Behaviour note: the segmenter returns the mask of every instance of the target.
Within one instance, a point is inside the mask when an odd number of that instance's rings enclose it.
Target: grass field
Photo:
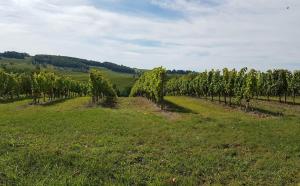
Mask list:
[[[142,98],[119,98],[115,108],[92,107],[89,103],[90,98],[79,98],[68,100],[51,106],[31,106],[27,100],[0,105],[0,185],[138,185],[208,185],[212,184],[221,185],[296,185],[300,183],[300,106],[284,105],[278,107],[278,103],[272,102],[266,104],[258,100],[257,106],[263,105],[267,109],[277,107],[285,114],[280,117],[269,116],[264,117],[251,113],[247,113],[207,101],[188,97],[165,97],[172,107],[173,112],[161,111],[151,103]]]
[[[119,90],[124,90],[125,88],[133,86],[135,79],[133,76],[133,74],[124,73],[114,72],[105,68],[95,67],[94,67],[90,69],[95,69],[101,71],[101,72],[103,75],[105,77],[118,87]],[[87,82],[89,79],[89,73],[79,72],[69,70],[65,70],[53,69],[54,72],[60,75],[69,77],[73,79],[78,81],[82,81]]]
[[[32,65],[32,59],[33,58],[29,57],[25,59],[3,58],[1,58],[0,61],[0,65],[6,65],[7,68],[13,68],[23,70],[32,70],[36,68],[34,67],[36,66]]]

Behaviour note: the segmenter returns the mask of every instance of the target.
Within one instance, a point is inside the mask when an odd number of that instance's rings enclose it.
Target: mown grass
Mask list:
[[[172,104],[181,108],[185,108],[185,112],[163,112],[146,100],[141,98],[119,98],[116,108],[91,107],[88,103],[90,98],[78,98],[47,106],[33,106],[28,104],[31,100],[26,100],[5,104],[0,104],[0,185],[147,185],[200,185],[221,184],[242,185],[291,185],[300,183],[300,123],[299,106],[292,107],[293,114],[286,114],[281,117],[273,117],[261,118],[255,115],[232,109],[207,101],[185,97],[165,97]]]

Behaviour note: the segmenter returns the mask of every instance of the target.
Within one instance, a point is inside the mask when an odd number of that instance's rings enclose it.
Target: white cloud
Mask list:
[[[184,12],[184,19],[172,20],[132,16],[116,12],[110,12],[99,7],[86,0],[9,0],[0,2],[0,50],[15,50],[27,52],[32,54],[43,53],[66,55],[104,61],[110,61],[130,66],[142,68],[150,68],[161,65],[170,68],[200,70],[211,68],[233,67],[240,68],[245,66],[263,69],[281,67],[292,69],[300,68],[300,21],[300,2],[296,0],[254,0],[250,1],[232,0],[226,0],[218,4],[204,4],[199,1],[177,0],[172,1],[164,0],[153,0],[153,2],[163,7]],[[162,46],[144,46],[138,45],[130,40],[151,40],[161,42]]]

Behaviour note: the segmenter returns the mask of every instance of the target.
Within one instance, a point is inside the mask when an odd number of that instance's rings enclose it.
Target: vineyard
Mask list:
[[[104,78],[100,72],[96,71],[92,71],[90,74],[91,89],[92,97],[92,101],[93,103],[97,103],[104,98],[108,99],[113,99],[117,97],[116,91],[113,88],[113,87],[109,81]]]
[[[300,104],[299,97],[300,71],[275,70],[264,72],[244,68],[239,71],[226,69],[184,74],[170,75],[164,68],[160,67],[141,74],[131,89],[130,97],[118,97],[116,88],[102,72],[95,69],[89,70],[89,80],[78,81],[66,76],[69,72],[54,73],[45,69],[22,73],[0,70],[0,185],[206,185],[293,185],[300,182],[299,137]]]
[[[234,104],[248,108],[252,99],[265,98],[269,101],[271,97],[278,97],[278,101],[286,103],[288,97],[292,97],[292,103],[295,104],[295,99],[300,93],[300,71],[291,72],[287,70],[269,70],[266,72],[262,72],[252,69],[248,71],[246,67],[237,72],[235,69],[229,70],[225,67],[222,71],[214,70],[197,73],[193,73],[167,79],[166,70],[161,67],[144,73],[136,82],[131,90],[130,96],[144,96],[163,108],[164,102],[163,95],[203,97],[207,99],[209,98],[213,101],[216,99],[230,105]],[[47,97],[49,101],[66,98],[81,96],[92,95],[93,102],[96,103],[103,98],[115,98],[117,95],[117,90],[100,72],[95,70],[90,72],[90,83],[83,83],[61,76],[56,75],[51,72],[17,73],[8,73],[1,70],[0,73],[0,97],[3,101],[17,99],[24,97],[29,97],[33,98],[33,103],[39,103],[41,97],[45,103]]]
[[[156,103],[160,103],[162,105],[164,103],[163,98],[164,95],[179,96],[190,96],[208,99],[209,97],[213,102],[216,96],[219,102],[224,101],[225,104],[231,105],[233,104],[245,107],[248,111],[251,99],[258,99],[264,97],[270,102],[270,97],[278,97],[278,101],[281,102],[287,103],[287,98],[288,96],[292,98],[292,103],[296,104],[295,99],[300,93],[300,71],[294,71],[293,73],[287,70],[269,70],[266,72],[262,72],[252,69],[247,72],[247,68],[242,68],[239,72],[234,69],[230,70],[225,67],[222,71],[218,70],[214,70],[197,73],[192,73],[178,77],[174,77],[166,81],[165,71],[161,68],[157,68],[144,74],[137,82],[132,89],[131,96],[144,96]],[[284,102],[282,99],[284,96]]]
[[[149,99],[157,104],[162,106],[163,104],[164,90],[164,84],[166,77],[166,70],[161,67],[160,68],[156,68],[150,71],[144,73],[137,81],[132,88],[130,95],[131,96],[143,96]]]
[[[130,96],[142,96],[147,98],[163,108],[165,95],[180,96],[189,96],[210,99],[213,101],[216,99],[220,102],[222,101],[226,104],[244,106],[247,110],[252,99],[264,98],[269,101],[271,97],[278,97],[278,101],[287,103],[287,97],[292,97],[292,104],[296,104],[295,99],[300,93],[300,71],[291,72],[287,70],[269,70],[266,72],[262,72],[252,69],[248,71],[247,68],[242,68],[239,72],[234,69],[230,70],[226,68],[222,70],[213,70],[196,73],[195,72],[171,78],[167,78],[167,74],[165,68],[159,67],[142,74],[131,89]],[[41,97],[45,103],[47,98],[50,101],[66,98],[81,96],[92,95],[92,103],[97,103],[104,98],[113,99],[117,97],[117,89],[97,70],[90,71],[90,79],[89,83],[82,83],[63,76],[58,76],[51,72],[45,72],[41,71],[29,73],[10,73],[0,70],[0,99],[3,101],[25,98],[32,98],[35,104],[39,103]]]
[[[114,98],[117,96],[115,90],[109,81],[104,78],[100,72],[95,70],[90,73],[90,83],[85,83],[79,82],[62,76],[58,76],[51,72],[35,72],[31,74],[25,73],[19,74],[7,73],[3,71],[0,71],[0,99],[5,102],[6,101],[12,101],[15,99],[28,98],[32,98],[34,104],[39,104],[42,97],[44,103],[73,97],[77,97],[86,96],[91,93],[93,103],[97,103],[104,98]]]
[[[287,96],[292,97],[293,102],[295,105],[295,97],[300,94],[300,71],[291,72],[286,70],[269,70],[266,72],[260,72],[252,69],[248,72],[246,67],[237,72],[235,69],[231,70],[224,68],[222,73],[218,70],[207,71],[196,74],[191,74],[177,78],[174,78],[167,82],[166,89],[166,95],[183,95],[210,98],[214,101],[214,97],[218,97],[218,101],[221,102],[221,96],[226,104],[232,105],[232,98],[235,98],[235,104],[241,105],[242,101],[246,102],[246,107],[248,107],[251,99],[262,97],[266,97],[269,102],[270,97],[278,97],[279,102],[282,102],[282,97],[284,97],[284,102],[287,103]]]
[[[300,186],[300,0],[0,0],[0,110],[0,186],[224,186]]]

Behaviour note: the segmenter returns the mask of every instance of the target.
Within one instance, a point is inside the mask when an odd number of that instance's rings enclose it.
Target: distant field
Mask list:
[[[118,90],[123,90],[127,87],[131,87],[134,83],[135,79],[134,80],[133,74],[114,72],[105,68],[95,67],[90,68],[99,70],[104,74],[102,75],[108,79],[120,89]],[[72,71],[71,69],[63,68],[56,68],[52,66],[48,65],[46,69],[42,67],[42,69],[55,72],[55,73],[60,75],[69,77],[75,80],[82,81],[88,81],[89,79],[89,73],[82,72],[76,71]],[[14,59],[2,58],[0,61],[0,65],[5,64],[7,68],[14,68],[22,70],[25,69],[32,70],[36,68],[33,64],[32,66],[31,58],[26,58],[25,60],[19,59]]]
[[[127,87],[131,87],[134,84],[135,80],[133,76],[133,74],[122,73],[114,72],[110,70],[103,68],[98,67],[94,67],[91,69],[96,69],[102,72],[103,76],[105,77],[118,87],[121,91],[122,90]],[[86,83],[89,79],[89,73],[79,72],[72,71],[68,70],[62,70],[54,69],[54,71],[55,73],[69,77],[75,80],[82,81],[86,81]]]
[[[91,107],[88,103],[91,98],[77,98],[49,106],[28,106],[29,100],[0,105],[0,184],[17,185],[148,185],[230,185],[297,185],[300,181],[300,106],[286,105],[275,102],[266,103],[262,101],[256,101],[256,106],[268,109],[280,108],[284,115],[280,117],[270,116],[262,117],[253,113],[246,113],[242,111],[201,99],[185,97],[166,97],[173,112],[160,111],[157,107],[145,99],[141,98],[119,98],[116,108]]]
[[[25,59],[18,59],[8,58],[4,58],[0,59],[0,65],[6,64],[7,68],[14,68],[22,70],[27,70],[25,69],[32,70],[36,67],[33,65],[32,64],[32,59],[33,58],[29,57]]]

